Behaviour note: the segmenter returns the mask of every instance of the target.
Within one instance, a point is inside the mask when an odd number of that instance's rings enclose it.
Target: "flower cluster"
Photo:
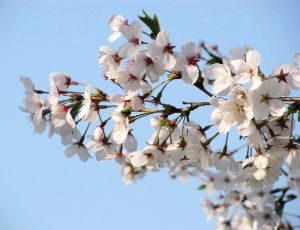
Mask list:
[[[48,122],[49,129],[48,134],[50,139],[55,133],[61,136],[62,144],[67,147],[64,155],[71,157],[78,153],[80,160],[85,162],[91,157],[90,152],[95,152],[95,156],[98,161],[114,160],[121,165],[121,172],[124,183],[128,184],[143,176],[148,171],[156,172],[167,167],[172,177],[181,176],[181,182],[187,182],[190,174],[206,183],[199,188],[206,188],[207,193],[211,194],[216,190],[227,193],[219,196],[220,203],[214,205],[208,198],[202,198],[203,208],[208,214],[208,220],[217,215],[217,229],[272,229],[274,226],[279,229],[291,229],[291,224],[282,220],[284,204],[296,198],[293,194],[285,194],[291,190],[297,190],[300,196],[300,147],[293,133],[297,119],[294,114],[298,113],[299,121],[300,98],[290,97],[291,90],[300,90],[300,53],[295,53],[294,57],[298,63],[292,62],[281,64],[273,68],[272,73],[267,76],[260,69],[261,57],[258,51],[246,44],[243,48],[235,47],[229,50],[229,57],[221,56],[216,46],[211,49],[202,42],[198,47],[193,41],[184,41],[177,52],[169,33],[161,29],[156,15],[152,18],[144,12],[145,17],[138,17],[152,30],[150,34],[144,32],[141,24],[135,20],[130,23],[118,14],[108,17],[108,25],[114,32],[108,39],[111,43],[123,35],[125,42],[116,51],[107,46],[101,46],[98,54],[99,64],[105,78],[122,89],[122,94],[116,93],[109,96],[103,91],[90,85],[73,81],[67,73],[51,73],[49,78],[51,89],[50,93],[36,89],[29,77],[20,77],[26,89],[25,108],[19,107],[23,111],[29,113],[34,127],[34,133],[44,133]],[[170,82],[180,79],[186,85],[195,86],[209,97],[207,102],[183,103],[191,105],[183,109],[161,102],[163,93]],[[153,132],[144,149],[137,150],[138,142],[129,124],[147,116],[152,116],[150,122]],[[228,152],[228,133],[236,126],[240,139],[244,139],[247,147],[239,161],[235,159],[237,150]],[[190,113],[200,107],[211,105],[215,108],[211,115],[211,124],[204,127],[199,122],[190,120]],[[214,139],[219,135],[226,135],[226,141],[222,150],[216,150]],[[273,189],[273,185],[283,175],[288,177],[288,187]],[[84,93],[68,91],[69,87],[79,85],[86,87]],[[111,109],[110,116],[103,122],[100,115],[101,109]],[[87,128],[82,135],[77,128],[78,122],[87,122]],[[109,134],[105,135],[106,123],[114,121],[114,127]],[[99,125],[94,129],[94,135],[87,135],[89,125],[94,122]],[[217,125],[218,132],[211,137],[207,137],[207,131]],[[200,69],[198,62],[205,59],[209,68]],[[150,109],[146,107],[147,103],[153,103],[161,109]],[[213,95],[204,87],[211,83]],[[231,205],[232,218],[228,219],[228,209]],[[209,60],[203,57],[203,50],[210,56]],[[142,39],[142,35],[151,39],[148,43]],[[152,94],[161,86],[163,86],[156,96]],[[289,172],[283,171],[284,164],[288,165]],[[40,94],[48,94],[43,100]],[[122,67],[124,60],[128,65]],[[86,137],[90,140],[84,143]],[[279,197],[273,195],[281,193]],[[213,171],[207,170],[214,167]]]

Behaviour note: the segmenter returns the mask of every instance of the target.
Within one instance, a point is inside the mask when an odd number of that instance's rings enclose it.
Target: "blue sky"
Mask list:
[[[196,190],[202,182],[193,178],[186,184],[170,179],[166,170],[156,173],[147,173],[146,177],[135,184],[124,186],[119,173],[119,165],[113,162],[97,162],[92,152],[93,159],[84,164],[76,156],[68,160],[64,155],[65,146],[60,145],[60,138],[56,136],[49,140],[46,134],[32,136],[33,128],[25,114],[19,111],[24,96],[24,87],[19,80],[20,76],[26,76],[32,79],[37,89],[46,90],[50,88],[48,79],[51,72],[66,72],[76,81],[84,83],[88,82],[110,94],[120,92],[118,88],[103,80],[98,63],[97,54],[100,46],[109,46],[116,50],[124,41],[123,37],[114,43],[109,43],[107,39],[112,32],[107,25],[107,18],[113,14],[121,14],[130,21],[137,20],[143,9],[150,15],[157,14],[162,28],[170,33],[172,43],[179,49],[184,41],[193,41],[197,43],[204,39],[207,45],[217,43],[222,54],[227,55],[228,50],[234,46],[252,45],[262,56],[261,69],[267,75],[271,72],[273,67],[281,63],[293,61],[292,53],[300,51],[300,31],[298,27],[300,2],[296,1],[228,1],[118,1],[11,1],[1,0],[0,5],[0,66],[2,106],[0,117],[2,121],[0,172],[0,229],[10,230],[95,229],[190,229],[214,229],[215,222],[205,222],[206,214],[201,209],[200,197],[207,194]],[[169,103],[173,103],[178,107],[182,106],[181,101],[207,101],[208,97],[191,86],[184,86],[181,81],[173,82],[162,99]],[[149,120],[145,119],[144,123],[133,124],[134,134],[138,136],[140,141],[139,150],[145,146],[144,142],[151,134]],[[198,109],[191,118],[201,123],[209,124],[208,110]],[[233,149],[241,145],[234,136],[229,138],[229,148]],[[297,212],[296,207],[300,205],[298,201],[290,206],[290,212]],[[212,148],[222,147],[225,137],[218,137],[219,144]],[[84,91],[79,86],[73,90]],[[108,116],[108,112],[104,111],[102,117]],[[215,197],[219,194],[215,193],[210,197]],[[94,124],[89,134],[93,133]]]

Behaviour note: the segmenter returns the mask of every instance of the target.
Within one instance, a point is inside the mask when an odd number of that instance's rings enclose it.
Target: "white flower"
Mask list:
[[[123,18],[122,15],[116,14],[114,14],[109,17],[107,22],[109,27],[115,32],[108,38],[109,43],[110,42],[112,42],[118,39],[122,34],[119,30],[122,26],[128,26],[128,21]]]
[[[36,92],[32,91],[28,91],[25,101],[26,103],[26,109],[27,109],[29,113],[33,114],[32,119],[32,121],[34,125],[35,126],[40,125],[38,124],[42,121],[43,115],[43,113],[44,103],[42,99]]]
[[[177,53],[179,54],[175,55],[176,59],[176,64],[173,68],[173,70],[178,71],[182,71],[182,79],[185,85],[191,85],[195,83],[197,81],[198,77],[198,70],[196,66],[196,62],[200,61],[197,49],[197,47],[194,42],[188,41],[189,42],[184,42],[184,43],[181,48],[181,53]]]
[[[120,56],[124,58],[128,57],[129,59],[133,59],[136,54],[140,51],[141,47],[141,41],[142,27],[138,21],[133,21],[130,26],[123,26],[119,28],[119,30],[124,36],[128,41],[119,47],[118,52]]]
[[[116,76],[116,72],[121,70],[121,62],[122,58],[120,57],[119,57],[118,53],[107,46],[102,46],[98,49],[100,49],[100,51],[97,56],[99,60],[99,67],[105,70],[105,74],[108,79],[114,79]]]
[[[240,59],[245,60],[246,55],[249,50],[253,50],[253,47],[249,45],[244,45],[242,50],[240,47],[234,47],[229,50],[228,53],[230,57],[230,61],[237,60],[235,59]]]
[[[116,153],[118,152],[117,148],[111,143],[106,140],[99,140],[99,141],[92,136],[90,135],[89,135],[86,137],[92,140],[87,144],[87,149],[91,150],[92,151],[96,151],[95,156],[96,154],[96,159],[99,161],[107,160],[111,160],[115,158],[117,155]]]
[[[281,96],[289,96],[291,92],[290,88],[291,89],[296,90],[300,89],[300,74],[299,67],[297,67],[296,63],[292,62],[288,62],[288,63],[281,64],[274,67],[272,73],[269,77],[274,77],[275,75],[278,80],[278,82],[284,89],[284,91]]]
[[[66,73],[52,72],[50,75],[49,80],[52,79],[54,83],[54,84],[60,91],[64,91],[67,90],[70,85],[71,77]]]
[[[51,91],[47,96],[45,99],[45,106],[50,107],[51,107],[51,110],[54,110],[56,107],[57,106],[60,93],[58,88],[55,84],[53,79],[52,78],[48,79],[50,80],[51,87]]]
[[[258,119],[263,120],[267,118],[268,118],[269,114],[273,115],[274,116],[278,116],[282,115],[285,110],[285,108],[284,104],[279,98],[282,94],[283,93],[283,89],[275,80],[271,79],[269,80],[263,81],[259,87],[252,91],[250,91],[250,96],[253,103],[253,114],[255,119]]]
[[[130,159],[131,164],[135,167],[137,167],[146,166],[148,170],[156,172],[157,170],[158,172],[158,166],[155,160],[154,159],[152,152],[149,152],[149,148],[147,147],[142,151],[138,151],[130,153],[128,156]]]
[[[260,85],[261,81],[260,77],[258,75],[258,67],[260,63],[261,59],[260,55],[257,51],[253,50],[249,50],[251,51],[248,51],[246,57],[246,61],[245,61],[241,59],[234,60],[230,63],[233,67],[233,71],[236,75],[234,78],[235,83],[240,84],[241,84],[245,83],[249,81],[250,89],[254,89],[258,87]]]
[[[219,63],[214,64],[209,67],[209,75],[214,76],[212,77],[216,78],[215,82],[213,84],[212,89],[213,93],[220,93],[220,92],[229,88],[233,82],[233,79],[230,68],[225,59],[223,59],[223,64],[217,64]]]
[[[141,75],[144,70],[146,69],[146,73],[147,75],[150,79],[152,83],[154,83],[158,81],[160,76],[165,75],[163,74],[167,71],[166,70],[160,67],[157,62],[158,62],[157,58],[156,58],[149,53],[145,52],[141,52],[136,55],[135,60],[132,65],[132,73],[135,75]]]
[[[74,144],[68,147],[67,148],[65,151],[65,155],[69,158],[73,156],[77,153],[81,161],[86,162],[90,156],[88,152],[84,146],[82,144],[78,143],[74,143]]]
[[[51,120],[52,124],[56,127],[60,127],[60,126],[64,125],[65,122],[68,122],[73,129],[76,125],[68,109],[65,105],[61,105],[63,106],[58,107],[53,110]]]
[[[123,89],[126,95],[131,96],[136,96],[141,87],[141,75],[135,75],[129,70],[124,70],[122,71],[118,71],[116,74],[117,78],[116,76],[115,82],[120,84],[124,84]]]
[[[111,117],[112,119],[116,124],[113,130],[112,137],[116,144],[120,144],[124,142],[127,137],[129,130],[130,132],[130,127],[128,117],[124,118],[121,114],[115,111],[112,111],[111,113]]]
[[[151,54],[151,55],[159,57],[158,58],[158,63],[162,68],[167,69],[171,69],[175,66],[176,62],[176,60],[174,56],[173,55],[173,50],[174,46],[171,46],[169,33],[168,33],[163,30],[159,32],[156,38],[156,41],[150,41],[147,46],[148,46],[148,49]]]

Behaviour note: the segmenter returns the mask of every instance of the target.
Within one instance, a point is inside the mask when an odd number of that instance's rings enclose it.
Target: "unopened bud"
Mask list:
[[[98,126],[95,128],[94,135],[94,137],[96,141],[98,141],[102,140],[103,136],[103,131],[102,127]]]

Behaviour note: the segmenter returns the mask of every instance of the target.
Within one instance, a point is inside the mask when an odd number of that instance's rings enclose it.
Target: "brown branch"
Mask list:
[[[285,101],[300,101],[300,97],[280,97],[280,100]]]

